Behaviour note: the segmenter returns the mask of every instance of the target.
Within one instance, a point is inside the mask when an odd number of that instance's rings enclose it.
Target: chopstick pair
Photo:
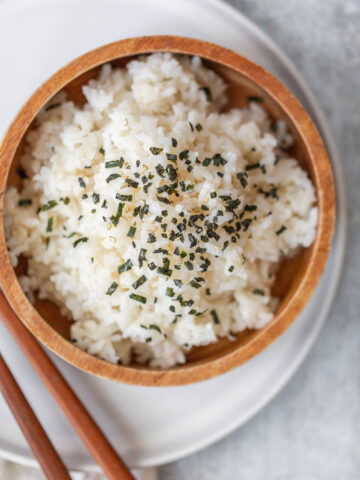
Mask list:
[[[8,303],[3,293],[0,290],[0,308],[3,322],[41,379],[63,411],[73,427],[94,459],[99,465],[109,480],[134,480],[134,477],[117,454],[107,439],[58,370],[33,336],[18,318]],[[12,375],[0,353],[0,388],[5,398],[28,442],[31,449],[38,460],[47,478],[51,480],[66,480],[71,478],[65,467]]]
[[[47,478],[51,480],[72,480],[66,468],[34,413],[17,383],[12,375],[1,354],[0,355],[0,390],[4,398],[13,414],[29,445]]]

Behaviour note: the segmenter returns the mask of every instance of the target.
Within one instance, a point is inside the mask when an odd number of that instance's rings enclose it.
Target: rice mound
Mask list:
[[[110,362],[127,364],[133,359],[153,367],[166,368],[186,361],[185,352],[192,347],[212,343],[220,337],[229,337],[246,328],[259,329],[272,319],[278,301],[269,293],[281,257],[293,255],[300,246],[308,247],[314,240],[318,215],[314,188],[307,174],[286,151],[293,141],[283,121],[272,123],[259,102],[250,102],[248,108],[220,113],[226,102],[226,84],[216,73],[203,66],[200,59],[156,53],[130,62],[124,70],[105,65],[98,77],[82,88],[88,103],[79,108],[61,93],[39,114],[36,128],[29,133],[19,172],[24,179],[22,192],[10,186],[6,194],[5,227],[11,262],[16,267],[19,254],[29,258],[27,275],[19,277],[22,287],[32,300],[35,294],[58,303],[63,314],[74,320],[70,335],[77,346]]]

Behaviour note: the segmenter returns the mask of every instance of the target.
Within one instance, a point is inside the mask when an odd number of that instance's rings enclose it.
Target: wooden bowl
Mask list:
[[[36,91],[21,110],[10,127],[1,145],[0,186],[0,205],[2,226],[4,211],[4,194],[8,185],[21,186],[21,181],[15,174],[25,135],[32,126],[34,118],[42,107],[60,90],[65,90],[70,98],[79,105],[85,101],[80,87],[98,74],[101,65],[109,62],[117,66],[123,66],[137,55],[155,52],[168,52],[200,56],[209,67],[217,71],[228,83],[229,107],[241,107],[247,103],[249,95],[262,96],[264,107],[272,117],[285,119],[296,140],[292,152],[308,172],[316,188],[319,217],[316,237],[311,247],[300,251],[295,257],[283,263],[273,288],[273,294],[280,297],[281,303],[272,321],[260,330],[247,330],[238,334],[235,342],[224,339],[205,347],[194,348],[187,356],[187,363],[167,370],[158,370],[134,364],[129,366],[115,365],[88,354],[73,345],[69,340],[70,321],[60,316],[58,308],[48,301],[37,300],[34,307],[29,301],[18,283],[17,274],[10,264],[3,226],[0,233],[0,281],[6,297],[19,317],[35,336],[55,353],[76,367],[111,380],[132,384],[158,386],[186,384],[214,377],[240,365],[259,353],[284,332],[300,313],[313,293],[324,269],[330,249],[334,226],[335,210],[335,194],[332,172],[324,145],[311,119],[302,106],[284,85],[261,67],[232,51],[207,42],[186,38],[167,36],[155,36],[122,40],[96,49],[76,59],[56,73]]]

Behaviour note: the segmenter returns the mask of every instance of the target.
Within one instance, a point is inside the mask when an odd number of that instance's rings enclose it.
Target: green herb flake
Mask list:
[[[155,168],[156,171],[160,177],[164,178],[164,174],[165,170],[163,166],[160,164],[158,164]]]
[[[243,188],[247,188],[246,187],[248,184],[247,177],[249,176],[244,172],[240,172],[236,175],[241,184]]]
[[[120,274],[129,270],[132,268],[133,264],[129,258],[127,261],[122,264],[118,266],[118,273]]]
[[[151,232],[148,234],[148,238],[147,243],[154,243],[156,242],[156,238]]]
[[[255,164],[250,164],[245,167],[245,170],[248,171],[259,168],[261,168],[261,167],[260,163],[253,163]]]
[[[121,158],[116,160],[110,161],[105,162],[105,168],[109,168],[122,167],[124,163],[124,159],[122,156]]]
[[[201,284],[197,282],[193,279],[194,280],[191,280],[189,284],[191,285],[189,286],[193,286],[192,287],[197,289],[201,287]]]
[[[118,287],[118,283],[114,282],[113,282],[108,289],[105,294],[107,295],[111,295],[115,292]]]
[[[156,195],[157,199],[161,202],[165,204],[169,204],[171,203],[169,199],[167,197],[163,197],[158,195]]]
[[[125,205],[125,203],[121,202],[119,202],[116,214],[110,217],[110,219],[113,225],[116,226],[118,225],[119,221],[120,217],[121,219],[123,209]]]
[[[121,177],[121,175],[116,173],[109,175],[106,179],[106,181],[108,184],[112,181],[120,177]]]
[[[85,243],[88,241],[88,237],[82,237],[78,239],[74,242],[73,243],[73,248],[76,248],[78,244],[82,242]]]
[[[132,283],[132,286],[135,290],[145,283],[147,281],[147,277],[144,275],[140,276],[135,282]]]
[[[61,197],[60,200],[61,201],[66,205],[68,205],[70,203],[71,199],[67,196],[64,198]]]
[[[246,204],[244,208],[244,210],[249,212],[256,211],[257,209],[257,205],[250,205]]]
[[[93,192],[92,197],[94,204],[95,204],[99,203],[100,199],[100,195],[96,193],[94,193]]]
[[[212,96],[211,91],[208,86],[204,86],[199,88],[199,91],[202,91],[205,95],[206,100],[209,102],[213,101],[212,100]]]
[[[247,99],[249,102],[253,102],[262,103],[264,101],[263,97],[255,95],[251,95],[253,96],[248,96]]]
[[[173,297],[174,296],[174,292],[173,288],[169,287],[167,287],[166,290],[166,295],[170,297]]]
[[[53,208],[59,204],[54,200],[49,200],[47,203],[41,206],[41,211],[47,211]]]
[[[116,195],[116,199],[126,202],[131,202],[133,197],[131,194],[121,194],[117,193]]]
[[[86,188],[86,184],[82,177],[78,177],[79,184],[81,188]]]
[[[22,167],[18,167],[17,169],[16,167],[16,172],[19,177],[23,179],[29,178],[28,177],[28,176],[26,172]]]
[[[57,102],[59,103],[56,103],[49,105],[45,108],[45,112],[46,112],[59,107],[60,105],[61,107],[61,103]]]
[[[133,293],[129,295],[129,299],[130,298],[140,303],[145,304],[146,304],[147,300],[146,297],[136,294]],[[149,327],[150,329],[150,326]]]
[[[164,148],[154,147],[150,147],[149,149],[152,154],[154,155],[158,155],[162,153],[163,149]]]
[[[51,218],[48,218],[47,223],[46,232],[52,232],[53,224],[53,217],[49,217]]]
[[[277,234],[275,235],[279,235],[282,234],[286,229],[287,231],[287,226],[286,228],[284,225],[282,226],[275,232]]]
[[[216,324],[220,324],[220,323],[216,310],[211,310],[210,313],[213,319],[215,325]]]
[[[64,238],[71,238],[77,234],[77,233],[78,232],[75,231],[71,232],[71,233],[67,235],[63,235]]]
[[[103,155],[105,155],[105,150],[102,146],[99,150],[99,153]]]
[[[136,228],[135,226],[131,226],[127,234],[127,236],[132,238],[134,237],[136,232]]]
[[[158,267],[157,269],[157,273],[159,273],[169,277],[172,275],[172,270],[167,267],[163,266],[164,267]]]
[[[171,161],[176,162],[177,158],[177,155],[176,154],[172,154],[166,153],[166,156],[169,161]]]
[[[195,125],[195,129],[200,132],[201,131],[203,130],[203,126],[202,125],[198,123],[198,124]]]
[[[133,188],[137,188],[139,184],[139,183],[131,179],[126,179],[125,182],[126,183],[131,187]]]
[[[175,138],[171,138],[172,146],[173,147],[177,147],[178,142],[177,141]]]
[[[28,206],[32,205],[32,200],[30,199],[21,199],[23,200],[19,200],[18,205],[18,206],[25,207],[23,206]]]
[[[184,150],[180,152],[179,155],[180,160],[187,160],[188,158],[189,150]]]
[[[255,295],[257,295],[264,296],[265,294],[265,293],[263,289],[257,289],[259,288],[255,289],[251,292]]]
[[[155,330],[161,334],[162,333],[161,330],[158,325],[154,324],[150,324],[148,328],[151,329]]]

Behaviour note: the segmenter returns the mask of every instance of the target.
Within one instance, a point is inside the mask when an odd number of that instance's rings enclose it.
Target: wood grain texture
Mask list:
[[[295,139],[293,153],[308,172],[316,188],[319,217],[315,241],[310,248],[301,250],[293,259],[285,261],[278,274],[273,290],[281,299],[281,303],[272,321],[261,330],[241,332],[233,342],[223,339],[215,344],[194,349],[187,356],[188,362],[184,365],[166,370],[157,370],[138,365],[123,366],[111,364],[81,351],[67,340],[65,320],[51,321],[55,314],[38,301],[34,309],[22,291],[9,261],[3,227],[0,232],[0,279],[6,296],[16,312],[29,329],[48,347],[67,361],[86,371],[109,379],[131,384],[148,385],[179,385],[203,380],[223,373],[243,363],[260,352],[286,330],[299,314],[311,296],[322,274],[330,250],[335,218],[335,191],[330,163],[323,143],[311,119],[299,102],[284,85],[261,67],[235,52],[207,42],[186,38],[167,36],[155,36],[127,39],[98,48],[78,58],[60,70],[38,89],[18,114],[3,140],[0,151],[0,216],[3,224],[3,198],[8,184],[12,184],[22,142],[37,113],[59,90],[64,89],[75,102],[82,103],[84,99],[79,87],[96,75],[100,66],[108,62],[121,67],[137,55],[161,51],[201,56],[209,67],[217,71],[229,85],[229,107],[244,105],[248,94],[261,95],[264,99],[264,107],[272,117],[285,119]]]
[[[116,452],[56,367],[51,361],[34,337],[18,318],[8,303],[3,293],[0,290],[0,309],[3,322],[56,401],[59,405],[94,459],[102,469],[109,480],[134,480],[133,476]],[[35,436],[29,444],[46,457],[46,452],[44,443],[45,439],[39,437],[38,445]],[[35,418],[30,419],[31,413],[28,408],[20,418],[29,429],[30,422],[34,424]],[[56,480],[64,479],[68,477],[52,477],[47,477]],[[0,378],[4,366],[0,364]],[[10,394],[9,399],[15,398]],[[4,389],[4,394],[9,390]],[[13,392],[15,387],[12,385]],[[2,384],[0,380],[0,389]],[[37,431],[41,433],[38,427]]]
[[[53,446],[34,413],[31,407],[5,362],[0,353],[0,390],[24,435],[34,455],[38,461],[44,473],[49,480],[72,480],[65,466]]]

